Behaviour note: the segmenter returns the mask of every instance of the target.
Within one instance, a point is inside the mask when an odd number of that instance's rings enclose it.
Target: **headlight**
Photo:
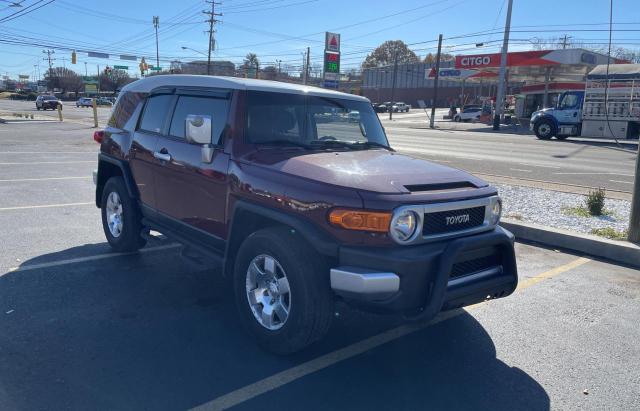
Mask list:
[[[501,216],[502,206],[502,202],[500,198],[496,196],[497,197],[493,197],[489,206],[490,208],[490,223],[493,225],[498,224],[499,221]]]
[[[390,225],[390,234],[397,242],[404,242],[412,238],[416,231],[418,223],[418,217],[415,212],[408,210],[404,210],[394,215]]]

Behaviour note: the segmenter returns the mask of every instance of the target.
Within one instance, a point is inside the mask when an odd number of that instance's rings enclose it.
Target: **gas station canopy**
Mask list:
[[[510,82],[537,83],[548,81],[558,82],[563,81],[584,81],[586,74],[597,65],[607,63],[608,57],[602,54],[583,49],[560,49],[558,50],[546,50],[511,52],[507,54],[507,68]],[[501,59],[501,53],[494,53],[490,54],[466,55],[456,55],[455,68],[461,71],[473,71],[496,75],[499,70]],[[626,61],[617,59],[611,59],[611,64],[626,63]],[[467,76],[472,78],[477,76]]]

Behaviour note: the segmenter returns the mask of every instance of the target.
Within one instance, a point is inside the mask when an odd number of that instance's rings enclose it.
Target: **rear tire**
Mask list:
[[[534,132],[538,139],[544,140],[548,140],[552,138],[556,133],[555,126],[550,120],[542,119],[535,123],[534,128]]]
[[[329,328],[333,315],[333,297],[330,287],[328,269],[323,259],[294,231],[286,227],[277,227],[260,230],[250,235],[241,245],[235,262],[234,273],[234,287],[236,303],[242,324],[262,348],[279,355],[287,355],[300,350],[323,337]],[[281,286],[283,276],[286,280],[286,286]],[[280,311],[284,320],[279,316]]]
[[[106,183],[102,192],[101,205],[101,212],[103,228],[107,240],[112,248],[118,252],[131,252],[136,251],[143,247],[146,243],[146,239],[142,237],[143,228],[141,214],[135,200],[129,196],[126,186],[122,177],[116,176],[109,179]]]

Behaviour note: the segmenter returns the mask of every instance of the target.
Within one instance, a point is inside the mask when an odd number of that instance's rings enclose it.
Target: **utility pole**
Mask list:
[[[391,99],[391,106],[387,109],[389,109],[389,120],[392,120],[393,111],[394,99],[395,90],[398,64],[398,54],[397,45],[394,52],[394,57],[393,76],[392,80]]]
[[[101,66],[97,65],[97,92],[99,96],[100,90],[100,67]]]
[[[568,42],[568,38],[572,37],[570,35],[569,37],[566,33],[563,38],[562,44],[562,48],[565,49],[567,48]]]
[[[307,59],[306,58],[306,52],[303,52],[301,53],[303,58],[302,63],[302,80],[304,85],[308,84],[307,83],[307,80],[306,75],[307,77],[306,63]]]
[[[207,2],[211,4],[211,11],[202,11],[210,17],[207,21],[209,24],[209,28],[208,32],[209,36],[208,52],[207,56],[207,75],[211,75],[211,54],[215,47],[215,40],[214,36],[215,30],[215,24],[219,21],[214,17],[223,15],[215,12],[215,6],[221,4],[212,0]]]
[[[500,65],[496,103],[495,113],[493,121],[493,130],[500,130],[500,123],[504,110],[505,89],[506,67],[511,20],[512,8],[513,0],[508,0],[508,6],[506,20]]]
[[[54,50],[49,50],[49,49],[47,50],[43,50],[43,53],[47,54],[47,58],[46,59],[48,62],[50,74],[52,74],[52,62],[56,59],[52,59],[51,55],[56,53],[55,52]]]
[[[434,90],[432,107],[431,112],[430,124],[430,128],[433,129],[435,120],[435,113],[438,95],[439,70],[440,68],[441,52],[442,40],[443,36],[440,33],[438,41],[438,45],[436,58],[436,62],[434,84]]]
[[[88,77],[87,62],[84,62],[85,68],[85,76]]]
[[[307,47],[306,57],[305,78],[304,84],[307,84],[309,76],[310,70],[310,47]]]
[[[636,243],[640,243],[640,147],[637,155],[634,184],[629,226],[628,233],[628,241]]]
[[[156,49],[156,67],[160,67],[159,62],[159,53],[158,36],[159,16],[153,16],[153,23],[155,31]]]

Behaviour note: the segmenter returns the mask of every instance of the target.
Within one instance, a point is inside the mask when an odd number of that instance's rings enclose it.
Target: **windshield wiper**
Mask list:
[[[273,145],[274,146],[289,146],[298,147],[306,149],[310,149],[313,148],[309,145],[291,140],[283,139],[278,139],[274,140],[269,140],[254,144],[265,146]]]
[[[332,140],[328,139],[326,140],[314,140],[310,142],[310,146],[315,147],[343,147],[351,149],[353,148],[351,143],[339,140]]]
[[[367,142],[357,142],[351,143],[352,148],[353,147],[370,147],[383,148],[390,151],[396,151],[390,147],[384,144],[370,141],[365,141]]]

